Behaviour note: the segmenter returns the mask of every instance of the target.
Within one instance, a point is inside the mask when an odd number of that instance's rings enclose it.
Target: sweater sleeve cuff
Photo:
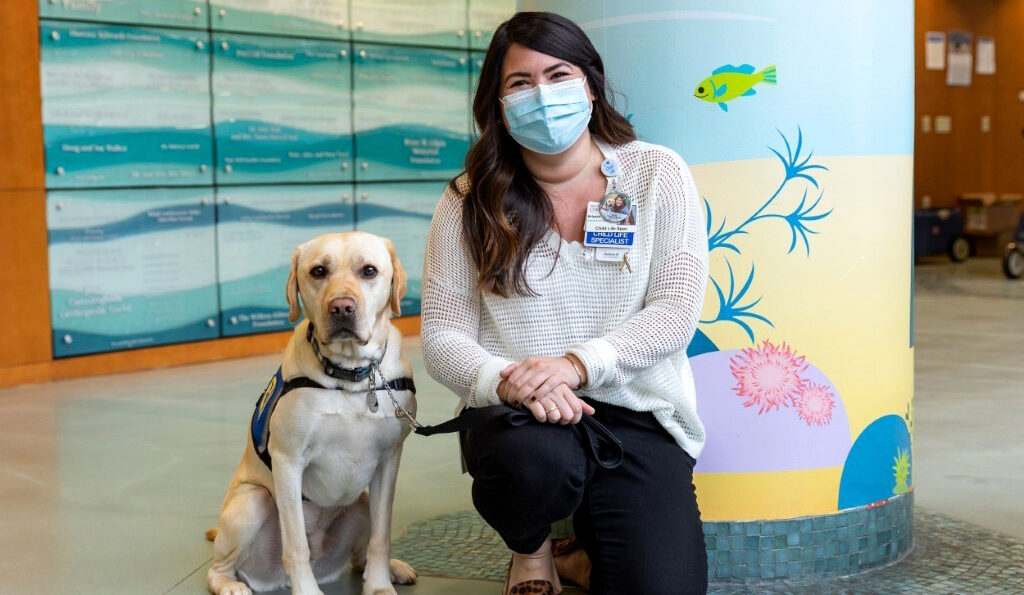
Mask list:
[[[469,406],[474,407],[480,407],[501,404],[501,400],[496,393],[497,387],[501,380],[499,373],[513,361],[498,357],[493,357],[482,365],[477,375],[470,397]]]
[[[598,337],[585,342],[570,345],[567,351],[580,359],[586,369],[587,375],[587,385],[582,388],[598,387],[610,382],[614,376],[617,359],[617,352],[610,342],[603,338]]]

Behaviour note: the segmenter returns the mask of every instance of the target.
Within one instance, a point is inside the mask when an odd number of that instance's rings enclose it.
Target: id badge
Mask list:
[[[599,255],[608,250],[616,250],[621,260],[621,253],[630,249],[634,243],[638,216],[637,207],[631,204],[626,195],[613,190],[600,201],[588,201],[587,212],[584,228],[584,246],[597,249]],[[606,260],[599,256],[598,260]]]

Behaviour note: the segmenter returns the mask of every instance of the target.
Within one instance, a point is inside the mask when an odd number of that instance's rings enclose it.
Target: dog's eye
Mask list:
[[[326,268],[320,265],[318,265],[311,268],[309,272],[310,275],[315,278],[323,278],[326,274]]]
[[[366,265],[361,269],[361,273],[363,277],[368,279],[373,278],[377,276],[378,272],[377,268],[371,265]]]

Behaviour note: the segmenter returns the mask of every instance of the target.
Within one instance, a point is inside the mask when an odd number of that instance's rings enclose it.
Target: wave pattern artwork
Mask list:
[[[212,191],[201,188],[52,191],[47,196],[47,217],[50,230],[49,259],[51,316],[55,357],[217,337],[218,313],[214,235],[214,212]]]
[[[259,33],[349,39],[350,25],[348,20],[349,0],[210,0],[210,27],[215,30],[241,31]]]
[[[205,28],[207,24],[207,4],[205,0],[105,0],[71,1],[38,0],[38,9],[40,18],[50,18],[167,26]]]
[[[407,274],[407,292],[401,303],[402,315],[419,314],[426,238],[435,207],[444,190],[446,182],[421,182],[415,183],[366,184],[357,186],[358,206],[357,230],[370,232],[391,239],[395,246],[396,252]]]
[[[259,36],[216,34],[214,38],[212,85],[214,94],[213,111],[217,149],[217,183],[222,184],[243,184],[263,182],[334,182],[351,180],[353,150],[351,127],[350,58],[346,43]]]
[[[469,62],[467,52],[357,44],[354,48],[354,120],[357,151],[356,180],[361,181],[385,181],[405,179],[449,179],[459,172],[470,141],[469,128]]]
[[[46,166],[46,184],[48,188],[211,184],[212,145],[210,116],[208,33],[195,31],[48,21],[41,21],[41,64],[40,68]]]
[[[219,189],[217,203],[217,232],[219,290],[223,335],[229,336],[291,328],[285,296],[285,286],[292,254],[296,246],[320,234],[354,230],[353,187],[348,184],[306,186],[246,186]]]
[[[436,0],[429,2],[418,0],[351,0],[351,14],[354,25],[352,36],[354,40],[387,43],[434,46],[456,48],[467,48],[469,41],[467,33],[467,0]]]

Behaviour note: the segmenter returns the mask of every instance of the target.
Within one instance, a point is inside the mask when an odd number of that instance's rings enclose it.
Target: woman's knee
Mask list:
[[[586,469],[586,459],[579,441],[571,427],[531,424],[515,427],[507,426],[495,429],[485,435],[468,435],[465,443],[467,460],[474,479],[497,482],[509,486],[523,486],[546,485],[552,487],[554,483],[564,482],[573,487],[582,488]],[[485,431],[490,428],[480,428]]]

